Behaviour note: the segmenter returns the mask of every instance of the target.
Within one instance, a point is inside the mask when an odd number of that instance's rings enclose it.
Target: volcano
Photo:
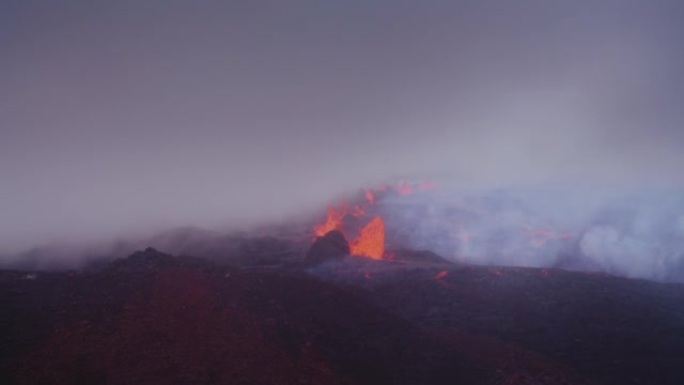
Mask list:
[[[435,193],[434,183],[403,183],[362,190],[355,198],[329,205],[325,214],[310,223],[284,226],[286,231],[263,230],[229,235],[190,228],[167,232],[148,241],[166,252],[149,247],[122,258],[105,258],[81,268],[57,272],[23,268],[0,270],[1,337],[0,380],[8,384],[460,384],[468,385],[559,384],[684,384],[684,285],[611,275],[606,257],[583,265],[582,247],[623,240],[616,229],[590,228],[582,238],[580,229],[562,229],[539,220],[519,201],[488,197],[444,203]],[[496,250],[520,253],[543,267],[496,264]],[[479,265],[468,257],[492,249],[492,258]],[[512,212],[523,220],[509,221]],[[439,248],[458,252],[442,255]],[[585,265],[584,271],[566,270]],[[559,255],[555,263],[544,260]]]

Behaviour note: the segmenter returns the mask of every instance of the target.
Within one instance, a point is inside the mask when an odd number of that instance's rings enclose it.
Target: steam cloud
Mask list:
[[[469,191],[445,188],[437,192],[420,192],[410,196],[392,196],[381,203],[389,228],[399,246],[431,250],[453,260],[467,263],[543,267],[555,267],[602,272],[629,277],[665,281],[684,281],[684,275],[684,199],[678,191],[609,191],[570,189],[537,189],[505,188]]]

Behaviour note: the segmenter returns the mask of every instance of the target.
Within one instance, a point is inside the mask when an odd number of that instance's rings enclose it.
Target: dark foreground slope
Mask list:
[[[449,343],[461,353],[475,359],[480,363],[509,373],[512,383],[551,383],[551,379],[576,374],[600,384],[684,384],[684,286],[621,278],[599,274],[589,274],[546,269],[458,266],[434,268],[406,268],[395,271],[379,269],[369,278],[349,275],[336,277],[346,282],[354,281],[366,288],[369,298],[413,324],[420,325],[435,337]]]
[[[3,312],[1,370],[3,383],[36,384],[236,384],[391,384],[488,383],[492,374],[461,356],[447,345],[425,337],[418,328],[347,289],[334,286],[297,273],[286,275],[242,271],[235,268],[215,266],[196,259],[176,258],[148,250],[117,262],[97,273],[30,274],[5,272],[0,277],[0,299]]]
[[[219,266],[198,259],[170,257],[150,249],[109,265],[101,271],[85,273],[0,273],[0,347],[1,383],[44,384],[468,384],[683,384],[684,376],[684,289],[679,285],[667,285],[604,276],[533,269],[461,267],[412,254],[413,258],[384,263],[358,259],[333,260],[320,266],[276,271]]]

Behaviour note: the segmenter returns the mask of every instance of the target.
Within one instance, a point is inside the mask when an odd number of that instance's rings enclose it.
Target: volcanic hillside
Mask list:
[[[513,200],[486,198],[442,206],[433,183],[404,183],[363,190],[356,196],[328,207],[326,214],[312,224],[240,235],[230,235],[187,228],[161,234],[149,241],[180,257],[148,248],[124,258],[100,258],[83,269],[54,272],[20,269],[0,271],[1,340],[0,381],[10,384],[226,384],[550,384],[684,384],[684,285],[616,277],[605,272],[618,265],[587,263],[580,249],[592,232],[525,225],[539,216]],[[516,251],[541,268],[504,266],[493,251],[486,265],[469,263],[468,258],[484,250]],[[524,219],[491,229],[492,218],[503,219],[512,206]],[[424,239],[432,240],[425,248],[414,247]],[[586,272],[563,270],[555,267],[576,268]],[[437,253],[440,247],[451,254]]]
[[[600,275],[536,269],[477,267],[450,264],[430,253],[404,250],[391,261],[347,256],[297,268],[245,268],[217,265],[198,258],[175,257],[149,249],[108,265],[98,271],[57,273],[5,271],[0,274],[0,301],[3,310],[1,370],[3,383],[32,384],[233,383],[256,384],[579,384],[679,384],[684,383],[683,287]]]

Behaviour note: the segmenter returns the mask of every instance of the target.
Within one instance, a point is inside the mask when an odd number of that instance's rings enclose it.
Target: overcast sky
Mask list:
[[[218,226],[222,224],[272,220],[318,207],[339,194],[373,182],[396,177],[446,177],[458,183],[483,185],[576,183],[613,185],[680,186],[684,183],[684,22],[682,1],[535,0],[499,1],[310,0],[156,1],[75,1],[1,0],[0,5],[0,252],[65,237],[91,237],[173,225]]]

